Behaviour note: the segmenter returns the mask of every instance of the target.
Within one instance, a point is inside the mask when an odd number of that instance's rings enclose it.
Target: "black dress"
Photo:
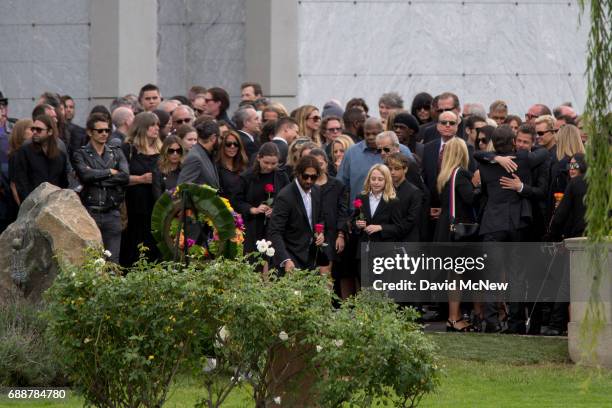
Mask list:
[[[348,239],[347,235],[348,227],[347,223],[349,215],[348,210],[348,189],[341,181],[333,177],[328,177],[327,183],[320,186],[322,201],[322,208],[325,230],[325,241],[328,245],[324,248],[329,261],[340,261],[340,256],[335,249],[335,244],[339,231],[345,231],[345,239]]]
[[[142,243],[148,248],[147,257],[150,260],[158,260],[160,255],[156,243],[151,232],[151,217],[153,208],[155,201],[153,194],[152,184],[135,184],[127,187],[125,198],[127,210],[128,222],[127,228],[123,231],[122,236],[120,258],[120,264],[123,266],[130,266],[138,259],[139,255],[138,245]],[[122,149],[128,161],[130,169],[130,175],[141,175],[155,171],[159,154],[149,155],[145,155],[138,152],[132,145],[124,144]]]
[[[470,173],[464,169],[460,169],[457,173],[455,184],[455,223],[476,223],[476,214],[473,203],[477,202],[478,195],[472,184]],[[445,185],[440,195],[441,205],[441,212],[436,227],[434,242],[451,242],[450,229],[450,179]]]
[[[174,189],[177,185],[178,178],[181,170],[180,166],[166,174],[162,173],[156,165],[153,172],[152,187],[153,197],[156,202],[162,194],[166,192]]]
[[[265,184],[274,184],[274,192],[269,195],[274,198],[283,187],[289,183],[288,178],[284,171],[280,170],[265,174],[254,173],[253,170],[248,170],[240,176],[240,186],[235,197],[235,209],[241,214],[244,221],[246,230],[245,233],[244,254],[256,251],[256,241],[266,238],[266,231],[269,220],[266,222],[264,214],[252,215],[249,208],[258,206],[269,198],[265,190]]]
[[[219,180],[222,193],[222,196],[228,199],[232,205],[232,207],[236,208],[236,197],[240,189],[240,173],[228,169],[219,164],[218,163],[217,168],[218,168]]]

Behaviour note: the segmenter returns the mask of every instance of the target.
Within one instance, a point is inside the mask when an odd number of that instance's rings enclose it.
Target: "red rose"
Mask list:
[[[353,205],[355,209],[360,209],[362,206],[362,200],[358,198],[353,201]]]
[[[274,192],[274,185],[269,183],[267,184],[265,184],[264,188],[266,193],[268,193],[269,194]]]
[[[319,223],[320,224],[315,224],[314,229],[315,233],[319,234],[324,232],[324,225]]]

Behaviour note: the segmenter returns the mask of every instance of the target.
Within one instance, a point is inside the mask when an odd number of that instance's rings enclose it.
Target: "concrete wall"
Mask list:
[[[85,112],[89,107],[89,72],[90,18],[89,14],[90,0],[0,0],[0,89],[9,99],[9,117],[29,117],[34,105],[34,101],[43,91],[48,90],[70,95],[75,99],[77,106],[77,122],[83,122]]]
[[[585,102],[585,85],[584,74],[588,23],[578,28],[578,6],[576,1],[530,0],[501,2],[492,0],[407,1],[387,0],[363,1],[329,1],[303,0],[298,2],[299,28],[299,75],[298,100],[300,104],[311,103],[321,107],[328,99],[337,98],[344,104],[353,96],[365,97],[374,115],[378,115],[377,102],[383,92],[399,91],[408,109],[415,94],[424,90],[434,95],[446,91],[456,92],[462,102],[481,102],[488,106],[495,98],[508,101],[510,112],[523,115],[532,103],[541,102],[552,106],[569,100],[581,111]]]

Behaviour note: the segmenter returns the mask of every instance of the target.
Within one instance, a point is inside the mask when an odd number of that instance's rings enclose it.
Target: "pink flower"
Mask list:
[[[267,184],[265,184],[264,189],[266,193],[270,194],[274,192],[274,185],[269,183]]]
[[[324,232],[324,225],[319,223],[320,224],[315,224],[314,229],[315,233],[319,234]]]
[[[362,203],[363,204],[361,199],[358,198],[353,201],[353,205],[355,209],[360,209],[362,207]]]
[[[193,246],[194,244],[195,246],[196,241],[190,238],[188,238],[187,241],[187,247],[189,248]]]

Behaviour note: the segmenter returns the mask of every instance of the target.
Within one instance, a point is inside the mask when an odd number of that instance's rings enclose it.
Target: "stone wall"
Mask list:
[[[331,98],[338,98],[343,104],[352,96],[363,96],[376,116],[378,97],[384,92],[397,91],[402,95],[408,109],[415,93],[426,91],[434,95],[449,90],[457,93],[462,102],[481,102],[488,106],[494,100],[500,98],[508,101],[510,112],[523,115],[531,103],[540,102],[553,106],[569,100],[581,111],[585,102],[585,78],[586,41],[589,25],[578,26],[578,5],[576,1],[533,0],[521,1],[418,1],[377,0],[367,1],[329,1],[303,0],[298,2],[299,28],[299,61],[298,102],[321,106]]]

